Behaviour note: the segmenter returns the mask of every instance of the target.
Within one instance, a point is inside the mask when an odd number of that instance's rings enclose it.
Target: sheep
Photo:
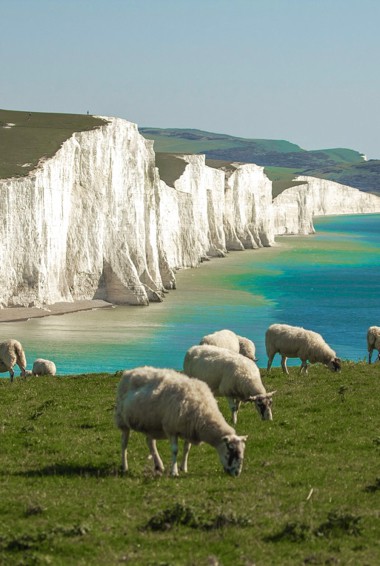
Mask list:
[[[16,363],[21,371],[21,376],[26,377],[26,366],[27,364],[25,354],[22,346],[20,342],[14,339],[9,339],[5,341],[0,343],[0,372],[3,373],[9,371],[10,377],[10,381],[13,382],[14,377],[14,373],[13,368]]]
[[[304,371],[308,374],[308,361],[312,364],[319,362],[325,364],[332,372],[340,371],[341,367],[341,360],[337,358],[336,354],[324,340],[322,336],[316,332],[299,327],[292,326],[285,324],[273,324],[267,329],[265,337],[266,350],[268,357],[267,371],[270,371],[274,356],[278,352],[281,356],[281,366],[284,373],[289,374],[286,362],[287,358],[301,358],[300,374]]]
[[[224,329],[205,336],[200,340],[200,345],[211,345],[225,348],[234,352],[239,353],[254,361],[258,361],[255,355],[256,350],[255,345],[252,341],[247,338],[240,336],[229,330]]]
[[[239,476],[243,465],[246,436],[237,436],[235,431],[225,420],[207,385],[198,380],[194,380],[174,370],[145,366],[123,371],[117,390],[115,416],[115,422],[121,433],[122,471],[128,471],[127,448],[131,429],[144,433],[153,460],[155,473],[163,474],[164,467],[156,446],[156,439],[168,438],[171,446],[171,476],[178,476],[177,456],[178,452],[178,437],[183,438],[185,442],[180,470],[187,472],[187,461],[191,444],[207,443],[215,448],[225,471],[232,476]]]
[[[380,361],[380,327],[376,326],[372,326],[368,328],[367,335],[367,345],[369,354],[368,357],[368,363],[371,364],[373,350],[376,349],[378,352],[378,358]]]
[[[222,396],[226,397],[232,416],[234,426],[237,422],[237,415],[241,402],[254,402],[257,410],[263,420],[273,420],[271,408],[274,391],[267,393],[261,379],[259,370],[255,362],[238,353],[212,345],[198,345],[190,348],[185,355],[183,366],[185,374],[193,378],[197,378],[207,383],[215,397]]]
[[[39,358],[34,361],[33,366],[32,372],[33,376],[51,375],[52,376],[56,375],[56,366],[54,362],[46,359]]]

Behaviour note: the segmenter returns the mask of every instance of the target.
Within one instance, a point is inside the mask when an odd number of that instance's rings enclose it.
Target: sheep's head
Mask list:
[[[277,391],[273,391],[265,394],[259,394],[251,397],[246,401],[254,402],[257,410],[263,420],[273,420],[271,406],[272,408],[272,397]]]
[[[329,369],[334,372],[337,372],[341,370],[341,361],[339,358],[335,357],[329,361],[327,365],[328,369]]]
[[[242,469],[245,449],[245,441],[247,440],[247,436],[238,436],[233,434],[223,437],[222,442],[216,447],[222,464],[225,471],[229,474],[236,477],[240,475]]]

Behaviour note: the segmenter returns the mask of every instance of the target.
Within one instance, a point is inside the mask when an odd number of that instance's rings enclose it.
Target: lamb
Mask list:
[[[174,370],[146,366],[124,371],[118,386],[116,399],[115,422],[121,433],[122,465],[124,472],[128,471],[127,449],[131,429],[145,434],[156,472],[162,474],[164,467],[156,446],[156,439],[168,438],[171,446],[171,476],[178,476],[177,456],[178,452],[178,437],[183,438],[185,442],[180,470],[187,472],[187,461],[191,444],[207,443],[215,448],[225,471],[232,476],[239,476],[242,469],[244,455],[246,436],[237,436],[234,429],[228,425],[220,411],[215,400],[206,384],[188,377]]]
[[[300,358],[301,362],[300,373],[304,371],[308,374],[308,361],[312,364],[319,362],[325,364],[332,372],[340,371],[341,367],[341,360],[337,358],[336,354],[324,340],[322,336],[316,332],[299,327],[292,326],[284,324],[273,324],[266,330],[265,341],[268,358],[267,371],[269,372],[276,352],[281,355],[281,366],[284,373],[289,374],[286,362],[287,358]]]
[[[25,354],[22,346],[20,342],[14,339],[9,339],[5,341],[0,343],[0,371],[1,373],[9,371],[10,377],[10,381],[13,382],[14,374],[13,367],[17,364],[21,370],[21,374],[25,379],[26,375],[26,366],[27,364]]]
[[[367,345],[369,354],[368,357],[368,363],[371,364],[373,350],[376,349],[378,352],[378,358],[380,361],[380,327],[376,326],[372,326],[368,328],[367,335]]]
[[[224,329],[205,336],[200,340],[200,345],[211,345],[221,347],[243,355],[255,361],[257,361],[255,354],[256,350],[255,345],[252,341],[247,338],[240,336],[229,330]]]
[[[274,391],[267,393],[261,379],[259,370],[255,362],[238,353],[212,345],[198,345],[190,348],[185,355],[183,367],[185,374],[193,378],[197,378],[206,383],[216,397],[221,396],[226,397],[232,416],[234,426],[237,422],[237,415],[241,402],[254,402],[257,410],[263,420],[273,420],[271,408]]]
[[[35,376],[49,375],[53,376],[56,375],[56,366],[54,362],[46,359],[39,358],[34,361],[32,372],[32,374]]]

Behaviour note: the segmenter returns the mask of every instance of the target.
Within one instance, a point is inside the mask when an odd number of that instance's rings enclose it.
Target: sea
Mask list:
[[[189,347],[198,343],[205,334],[226,328],[255,341],[259,368],[266,368],[265,331],[272,323],[285,323],[299,326],[319,332],[342,360],[362,361],[367,359],[366,334],[369,325],[380,325],[380,214],[367,214],[314,218],[315,234],[306,236],[279,236],[274,247],[228,253],[227,258],[216,258],[202,263],[198,268],[181,270],[176,273],[177,288],[166,293],[163,302],[145,306],[122,306],[0,324],[0,339],[16,338],[23,344],[30,370],[36,357],[51,359],[56,363],[58,375],[88,374],[101,372],[114,373],[120,370],[146,365],[182,369],[184,355]],[[299,360],[289,360],[288,365],[300,365]],[[273,366],[280,366],[280,359],[277,354]]]

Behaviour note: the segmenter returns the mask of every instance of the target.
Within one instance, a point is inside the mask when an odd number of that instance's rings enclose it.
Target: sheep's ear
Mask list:
[[[240,436],[239,439],[244,442],[246,442],[248,438],[248,435],[243,435],[245,436]]]
[[[273,391],[266,394],[267,397],[271,397],[278,391],[276,390]]]

